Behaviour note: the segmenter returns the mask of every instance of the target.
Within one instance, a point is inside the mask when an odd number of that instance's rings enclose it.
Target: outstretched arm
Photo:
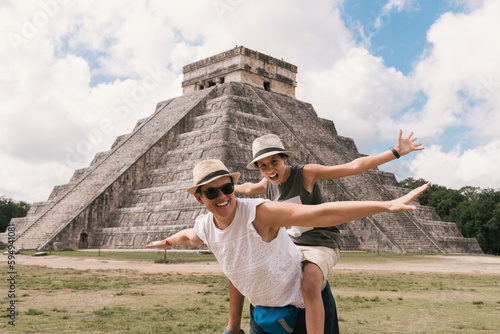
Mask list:
[[[237,193],[251,196],[256,195],[263,194],[266,192],[267,182],[267,181],[264,177],[262,180],[257,183],[255,183],[247,182],[239,185],[235,185],[234,189],[235,193]]]
[[[345,164],[333,166],[325,166],[312,164],[304,166],[304,183],[307,187],[308,184],[314,184],[316,179],[333,179],[352,175],[356,175],[373,168],[393,160],[397,158],[391,150],[386,151],[381,153],[359,158]],[[412,138],[413,132],[410,133],[406,138],[402,138],[402,131],[400,129],[396,145],[394,148],[399,155],[403,156],[413,151],[423,150],[424,148],[421,143],[414,143],[418,138]]]
[[[146,245],[146,248],[165,248],[169,247],[173,245],[190,246],[198,246],[203,244],[203,242],[198,236],[194,228],[189,228],[191,229],[186,229],[179,232],[163,240],[154,241]]]
[[[379,213],[386,212],[398,213],[406,211],[415,211],[416,207],[409,204],[428,188],[429,183],[422,186],[411,191],[407,194],[399,198],[389,201],[346,201],[325,203],[318,205],[303,205],[290,203],[276,202],[265,202],[257,207],[257,215],[254,223],[262,227],[273,228],[285,226],[295,226],[324,227],[337,225]]]

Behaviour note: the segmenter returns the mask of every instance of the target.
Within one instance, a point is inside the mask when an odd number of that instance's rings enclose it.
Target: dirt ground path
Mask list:
[[[418,261],[412,261],[407,263],[399,261],[388,261],[384,263],[343,263],[342,260],[334,267],[334,271],[359,271],[421,273],[427,272],[440,273],[483,274],[500,275],[500,257],[484,256],[448,256],[432,255]],[[16,255],[16,264],[45,266],[51,268],[69,268],[85,270],[90,269],[100,269],[104,270],[111,269],[134,270],[147,273],[163,273],[168,272],[172,273],[199,274],[223,274],[220,265],[215,262],[192,263],[182,264],[169,264],[153,263],[149,261],[134,261],[87,258],[65,257],[51,255],[38,257],[23,255]]]

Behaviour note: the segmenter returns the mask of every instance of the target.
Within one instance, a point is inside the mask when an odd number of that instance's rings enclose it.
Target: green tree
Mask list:
[[[428,190],[419,197],[420,204],[435,207],[437,213],[443,221],[455,222],[458,228],[464,237],[475,238],[484,252],[490,254],[500,254],[500,191],[496,191],[492,189],[481,189],[478,187],[467,186],[463,187],[459,190],[449,189],[443,186],[432,184]],[[418,179],[408,178],[400,182],[400,186],[413,189],[428,182],[423,179]]]
[[[404,188],[408,188],[413,189],[425,184],[429,182],[424,179],[420,178],[421,179],[415,179],[411,177],[409,177],[399,182],[399,186]]]
[[[447,189],[446,187],[434,184],[431,184],[427,191],[420,195],[418,199],[421,204],[431,206],[435,208],[438,215],[444,220],[449,216],[451,209],[467,198],[459,191],[451,189]],[[412,189],[416,188],[424,184],[428,183],[428,181],[421,179],[414,179],[410,177],[398,183],[402,187]]]
[[[14,218],[22,217],[26,216],[30,208],[30,204],[23,201],[19,201],[19,202],[5,196],[0,196],[0,233],[5,231],[11,219]]]
[[[500,254],[500,192],[489,189],[484,189],[473,194],[468,199],[450,211],[449,221],[454,221],[461,232],[466,237],[475,237],[484,252],[490,254]]]
[[[480,187],[464,186],[459,190],[462,195],[465,196],[465,197],[467,201],[471,201],[478,200],[480,195],[481,191]]]
[[[427,202],[426,204],[435,208],[437,213],[442,219],[446,221],[450,221],[450,211],[454,208],[460,205],[460,203],[464,202],[466,198],[458,190],[448,189],[442,186],[432,185],[431,187],[431,191],[428,195]]]

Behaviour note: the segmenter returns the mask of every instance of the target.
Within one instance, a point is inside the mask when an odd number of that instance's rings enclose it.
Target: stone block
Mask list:
[[[241,182],[261,180],[260,173],[246,170],[246,164],[252,159],[251,146],[254,139],[264,134],[273,133],[279,135],[287,149],[296,152],[288,163],[335,165],[349,162],[361,156],[353,140],[338,135],[333,122],[318,117],[311,104],[296,100],[294,96],[296,66],[242,47],[237,47],[226,54],[218,55],[185,67],[184,93],[200,85],[199,80],[219,80],[209,87],[158,103],[155,112],[149,117],[139,120],[132,133],[118,137],[109,151],[98,153],[90,167],[76,170],[69,184],[55,187],[49,201],[34,205],[27,218],[14,223],[24,229],[16,242],[29,250],[59,243],[66,248],[143,248],[147,241],[159,239],[193,225],[196,217],[207,212],[185,189],[192,185],[192,167],[201,160],[217,158],[223,160],[231,170],[242,172]],[[341,225],[343,249],[398,252],[414,252],[420,249],[433,252],[481,252],[477,243],[458,234],[455,224],[441,222],[433,209],[420,206],[417,213],[396,215],[382,214]],[[318,182],[325,198],[331,201],[354,200],[388,200],[409,190],[398,188],[394,174],[373,170],[363,174],[337,180],[327,180]],[[267,78],[269,86],[262,85],[263,78]],[[231,79],[221,83],[221,76]]]

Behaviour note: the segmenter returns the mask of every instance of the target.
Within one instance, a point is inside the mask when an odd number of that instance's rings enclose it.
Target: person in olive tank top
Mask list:
[[[234,184],[241,175],[237,172],[231,173],[220,159],[200,161],[193,169],[193,185],[185,190],[199,203],[205,207],[208,212],[197,217],[194,226],[180,231],[162,240],[153,241],[147,244],[146,248],[167,248],[173,246],[199,246],[205,243],[209,250],[214,254],[224,273],[230,279],[230,317],[224,333],[243,333],[241,326],[241,314],[246,296],[250,302],[250,334],[266,334],[286,331],[295,334],[339,333],[337,320],[333,321],[337,326],[330,327],[331,322],[324,321],[324,329],[314,332],[306,328],[305,305],[301,286],[303,254],[287,235],[286,227],[290,225],[306,227],[327,227],[341,224],[383,212],[398,213],[417,210],[412,202],[429,187],[428,183],[399,198],[388,201],[348,201],[325,203],[314,205],[301,205],[292,203],[276,202],[259,198],[236,198],[234,191]],[[322,294],[325,301],[333,298],[327,281]],[[331,302],[326,302],[324,306],[326,317],[336,316],[336,312],[330,312]],[[240,312],[232,315],[231,310]]]
[[[266,194],[267,198],[273,201],[289,202],[308,205],[317,205],[325,202],[318,186],[316,180],[334,179],[358,174],[398,158],[411,152],[424,149],[411,132],[406,138],[402,138],[402,130],[400,130],[395,147],[381,153],[356,159],[348,163],[334,166],[325,166],[314,164],[301,165],[295,164],[291,166],[286,164],[287,160],[292,156],[293,152],[285,150],[284,146],[278,136],[271,134],[262,136],[254,140],[252,147],[253,159],[246,167],[252,170],[259,170],[264,178],[258,183],[245,183],[235,186],[235,193],[250,195]],[[304,255],[302,291],[306,307],[306,321],[308,333],[314,333],[321,332],[322,325],[325,320],[325,315],[321,298],[321,291],[328,275],[334,265],[338,262],[340,245],[340,232],[336,226],[322,228],[293,226],[288,229],[288,234]]]

